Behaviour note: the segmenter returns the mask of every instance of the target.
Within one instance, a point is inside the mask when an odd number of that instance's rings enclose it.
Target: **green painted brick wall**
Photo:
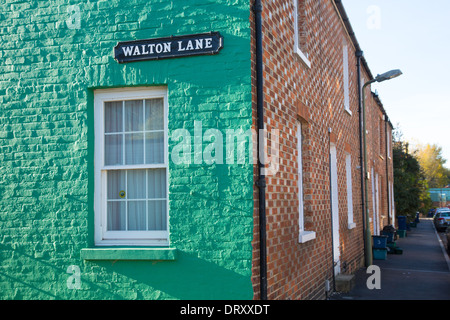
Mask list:
[[[93,209],[94,171],[94,114],[93,109],[94,89],[128,86],[162,85],[167,87],[169,107],[169,131],[185,127],[193,134],[194,121],[202,121],[203,131],[213,127],[222,131],[230,128],[246,130],[251,128],[250,3],[243,0],[138,0],[77,2],[73,1],[5,1],[0,4],[0,142],[2,171],[0,182],[0,299],[249,299],[253,297],[251,274],[253,218],[253,164],[203,164],[179,165],[169,162],[170,247],[177,249],[176,259],[171,261],[88,261],[81,258],[81,250],[94,246],[94,213]],[[113,47],[120,41],[208,32],[217,31],[224,36],[224,47],[218,55],[132,63],[120,65],[113,59]],[[81,286],[70,289],[74,275],[79,276]],[[70,266],[78,266],[80,273],[74,273]],[[177,144],[169,139],[169,151]]]

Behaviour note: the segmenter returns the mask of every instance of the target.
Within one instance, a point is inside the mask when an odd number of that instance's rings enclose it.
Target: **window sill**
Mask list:
[[[171,248],[86,248],[81,250],[81,258],[85,260],[140,260],[163,261],[171,261],[176,260],[177,254],[177,249]]]
[[[344,109],[349,116],[352,116],[352,114],[351,110],[346,107]]]
[[[316,237],[316,233],[313,231],[301,231],[299,235],[299,243],[304,243],[315,239]]]
[[[304,64],[310,69],[311,67],[311,63],[310,61],[306,56],[299,48],[295,48],[295,52],[301,59]]]
[[[356,223],[349,223],[348,225],[348,229],[354,229],[356,227]]]

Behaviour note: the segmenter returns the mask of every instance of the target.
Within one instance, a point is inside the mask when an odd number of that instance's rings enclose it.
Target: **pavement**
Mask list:
[[[432,218],[421,218],[416,227],[407,232],[407,236],[403,238],[397,238],[395,242],[397,246],[403,249],[403,254],[388,254],[386,260],[373,260],[373,264],[379,267],[380,288],[369,289],[367,283],[372,284],[376,283],[373,271],[368,273],[366,268],[359,270],[355,275],[355,285],[348,293],[333,293],[329,300],[450,300],[450,260],[440,236],[435,230]]]

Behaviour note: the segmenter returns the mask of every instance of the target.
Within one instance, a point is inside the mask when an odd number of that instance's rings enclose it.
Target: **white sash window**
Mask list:
[[[95,197],[94,201],[95,217],[95,239],[97,245],[168,245],[168,199],[167,166],[167,94],[165,89],[159,88],[144,89],[96,90],[94,95],[95,115]]]

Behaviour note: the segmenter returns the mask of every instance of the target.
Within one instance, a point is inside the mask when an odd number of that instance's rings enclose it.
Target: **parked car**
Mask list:
[[[450,208],[445,207],[441,207],[439,208],[435,208],[433,214],[433,216],[431,217],[435,218],[438,212],[445,211],[450,211]]]
[[[434,224],[436,228],[437,231],[444,231],[449,225],[450,227],[450,211],[449,209],[445,210],[440,210],[438,209],[435,215],[434,220]]]

